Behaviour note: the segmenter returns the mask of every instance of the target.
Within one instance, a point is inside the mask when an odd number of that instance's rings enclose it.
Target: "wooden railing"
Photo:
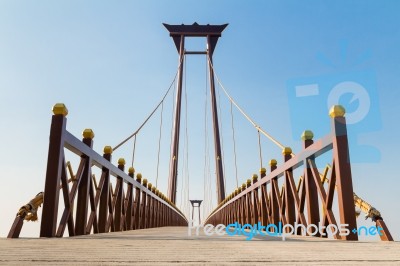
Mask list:
[[[347,223],[350,234],[341,236],[334,232],[333,237],[337,239],[358,240],[358,235],[350,231],[357,227],[353,195],[353,187],[346,126],[345,111],[342,106],[334,106],[330,111],[332,125],[331,134],[313,142],[313,132],[305,131],[302,136],[303,144],[303,150],[298,154],[293,156],[291,148],[283,149],[284,163],[278,167],[276,160],[270,160],[270,173],[267,174],[265,167],[260,170],[261,178],[255,175],[231,194],[210,214],[205,223],[228,225],[237,222],[243,225],[248,224],[252,225],[260,223],[265,226],[272,224],[278,226],[279,223],[286,225],[302,224],[306,227],[311,224],[318,226],[320,222],[324,226],[331,224],[337,226],[339,221],[342,225]],[[332,167],[327,190],[324,186],[315,159],[332,149]],[[393,240],[383,221],[380,216],[376,222],[383,234],[379,237],[383,240]],[[303,166],[302,180],[297,188],[292,171]],[[338,218],[333,211],[334,197],[335,191],[338,205]],[[319,231],[314,236],[326,236],[327,230],[322,227],[321,235]],[[283,178],[283,185],[279,187],[278,178]],[[299,229],[293,234],[302,234]],[[305,232],[308,236],[313,233]]]
[[[92,130],[88,129],[84,131],[82,141],[77,138],[67,131],[66,127],[68,111],[63,104],[56,104],[53,108],[47,168],[45,186],[43,198],[43,210],[41,220],[40,237],[62,237],[67,227],[69,236],[81,235],[93,233],[101,233],[166,226],[182,226],[187,225],[187,220],[178,208],[162,193],[139,174],[134,178],[134,169],[130,167],[127,175],[124,171],[125,159],[118,159],[118,166],[111,164],[112,149],[109,145],[105,147],[103,156],[92,150],[94,134]],[[64,149],[67,149],[80,157],[80,162],[75,176],[68,180],[68,175]],[[27,211],[33,206],[29,204],[17,214],[8,237],[14,238],[19,236]],[[101,174],[98,183],[92,175],[92,167],[99,167]],[[61,218],[58,220],[58,211],[59,205],[64,206]],[[113,190],[110,178],[116,178],[116,184]],[[63,194],[63,203],[59,203],[61,190]],[[76,211],[73,209],[76,203]]]

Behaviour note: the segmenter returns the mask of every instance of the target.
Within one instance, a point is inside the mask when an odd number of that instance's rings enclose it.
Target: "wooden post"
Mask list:
[[[152,198],[150,194],[147,194],[147,200],[146,215],[146,219],[145,228],[150,228],[151,218]],[[148,182],[147,187],[151,192],[152,185],[153,184],[149,183]]]
[[[147,194],[143,189],[142,194],[142,203],[141,216],[140,229],[142,229],[146,228],[146,219],[148,219],[147,214],[146,202],[147,198]],[[144,187],[147,187],[147,179],[143,179],[143,181],[142,183]]]
[[[102,233],[108,232],[107,223],[109,211],[109,202],[110,194],[109,196],[110,186],[110,176],[109,169],[103,167],[102,171],[104,175],[104,183],[102,191],[101,191],[99,207],[99,232]],[[111,161],[111,158],[112,150],[111,146],[105,146],[104,148],[104,152],[103,156],[106,160]]]
[[[11,228],[7,237],[8,238],[18,238],[22,228],[25,216],[26,215],[21,216],[17,215],[15,218]]]
[[[346,120],[344,116],[345,114],[345,109],[339,105],[335,105],[330,110],[329,114],[332,119],[333,154],[336,177],[336,187],[339,206],[340,220],[341,224],[348,224],[348,229],[351,230],[357,227],[354,203],[353,194],[353,190],[351,168],[349,153],[347,134]],[[342,237],[346,240],[358,240],[358,234],[350,234]]]
[[[271,223],[275,224],[277,227],[280,220],[280,208],[279,203],[280,199],[277,198],[277,195],[279,195],[278,184],[277,177],[273,178],[272,177],[271,184],[270,205],[271,207],[272,219]],[[271,174],[277,167],[277,162],[274,158],[269,162]]]
[[[40,237],[53,237],[56,235],[57,219],[59,199],[59,190],[62,168],[65,167],[64,162],[64,134],[66,127],[68,110],[64,104],[60,103],[55,105],[54,106],[50,134],[50,138],[48,155],[46,177],[44,193],[44,197],[42,217],[40,232]]]
[[[159,199],[156,200],[155,211],[155,222],[154,226],[156,227],[160,227],[160,211],[161,213],[160,207],[160,203]],[[157,190],[156,188],[155,193],[159,198],[160,196],[160,194],[158,189]]]
[[[123,208],[123,196],[124,192],[123,187],[124,182],[120,176],[117,177],[115,200],[115,206],[114,217],[115,231],[117,232],[122,230],[122,226]],[[124,158],[120,158],[118,161],[118,168],[122,171],[124,171],[125,162]]]
[[[165,226],[166,225],[165,212],[165,204],[163,203],[161,203],[161,226]],[[163,195],[162,199],[164,199],[164,195],[162,194]]]
[[[236,199],[234,202],[234,211],[235,215],[234,216],[234,221],[232,222],[240,222],[240,214],[241,216],[240,209],[240,199]],[[239,193],[239,188],[237,188],[236,190],[235,188],[234,197],[236,197]]]
[[[139,187],[136,187],[135,192],[135,203],[134,222],[134,228],[132,229],[140,229],[140,218],[143,213],[142,214],[140,209],[141,203],[141,191]],[[142,176],[139,172],[136,176],[136,181],[140,184],[141,182]]]
[[[259,220],[260,222],[259,207],[259,197],[258,188],[256,188],[252,191],[253,197],[253,217],[252,224],[257,224]],[[258,177],[255,173],[252,178],[252,182],[253,184],[257,182],[258,178]]]
[[[310,166],[306,159],[304,162],[304,167],[305,167],[304,171],[305,193],[308,218],[308,224],[313,224],[317,226],[320,220],[317,185],[315,183]],[[312,131],[308,130],[305,130],[302,135],[301,138],[303,142],[303,149],[307,149],[311,145],[314,143],[313,138],[314,136]],[[314,161],[314,157],[308,158]],[[314,236],[320,236],[319,232]]]
[[[82,235],[86,234],[87,216],[88,211],[89,195],[89,191],[91,179],[91,161],[89,157],[83,155],[82,157],[87,159],[85,162],[84,171],[82,175],[79,183],[77,203],[76,217],[75,228],[75,235]],[[83,138],[82,142],[91,148],[93,147],[93,143],[94,133],[91,129],[85,129],[83,132]]]
[[[241,223],[242,225],[246,224],[246,220],[247,218],[246,212],[247,208],[246,207],[246,195],[242,195],[240,199],[241,201]],[[245,190],[246,186],[246,184],[242,184],[241,188],[241,192]]]
[[[133,227],[134,215],[134,202],[133,189],[133,185],[130,183],[129,182],[127,189],[127,194],[129,194],[127,201],[126,221],[127,229],[127,230],[131,230],[135,227]],[[134,179],[134,175],[135,169],[132,167],[131,166],[128,170],[128,174],[132,179],[133,180]]]
[[[293,193],[290,187],[290,182],[289,178],[290,178],[289,174],[292,173],[292,169],[289,169],[285,171],[285,185],[284,189],[285,193],[286,213],[286,217],[288,224],[294,225],[294,224],[296,220],[296,212],[295,201]],[[292,152],[291,148],[287,147],[285,147],[282,152],[284,156],[284,161],[286,162],[292,158]]]
[[[380,231],[380,239],[383,241],[394,241],[392,236],[387,227],[385,223],[381,217],[378,217],[376,220],[376,226],[381,228],[377,229]]]
[[[150,228],[152,228],[156,227],[156,209],[157,203],[158,201],[153,197],[152,196],[151,213]],[[154,185],[151,190],[154,195],[156,192],[156,188]]]
[[[260,220],[262,224],[266,226],[271,222],[269,218],[269,211],[268,213],[270,206],[270,199],[268,196],[267,189],[267,185],[265,184],[261,186],[261,202],[260,208],[261,216]],[[260,171],[260,179],[265,178],[266,174],[266,168],[261,168]]]

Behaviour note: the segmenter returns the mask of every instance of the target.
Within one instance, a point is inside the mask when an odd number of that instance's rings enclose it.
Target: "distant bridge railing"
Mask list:
[[[53,108],[53,113],[50,134],[49,152],[44,193],[40,193],[29,203],[21,208],[16,217],[7,238],[18,238],[25,220],[37,220],[37,209],[43,201],[43,207],[40,230],[40,237],[63,237],[66,227],[70,236],[138,229],[166,226],[182,226],[187,225],[187,219],[179,209],[162,193],[139,174],[134,178],[134,167],[129,168],[128,174],[124,173],[125,162],[122,158],[118,160],[118,167],[111,163],[112,148],[108,145],[104,149],[104,154],[100,155],[92,149],[94,134],[92,130],[88,129],[84,130],[82,142],[66,130],[67,117],[68,111],[64,104],[56,104]],[[76,175],[72,174],[71,165],[65,161],[64,148],[81,157]],[[92,173],[92,167],[97,167],[102,171],[98,183]],[[62,216],[58,220],[59,204],[64,205]],[[112,177],[116,177],[116,184],[114,190],[110,181]],[[60,189],[63,194],[63,203],[60,203]],[[69,169],[71,178],[67,178]]]
[[[303,150],[298,154],[293,156],[292,150],[288,148],[283,149],[284,164],[277,166],[277,160],[270,160],[270,173],[267,175],[265,167],[260,170],[261,177],[259,181],[257,175],[253,175],[253,180],[249,180],[225,198],[208,217],[204,223],[228,225],[237,222],[243,225],[247,224],[252,225],[260,223],[265,226],[270,225],[289,224],[294,227],[294,223],[304,225],[304,229],[311,224],[318,226],[320,222],[325,227],[329,224],[338,226],[337,218],[342,225],[346,224],[350,234],[340,236],[338,231],[332,232],[335,239],[358,240],[358,234],[350,231],[357,228],[354,200],[356,196],[353,191],[351,168],[348,145],[346,121],[344,108],[340,106],[335,106],[329,111],[332,119],[332,130],[330,134],[314,142],[312,131],[305,131],[302,136],[303,144]],[[321,175],[316,165],[315,158],[331,150],[333,156],[328,188],[323,186],[327,173]],[[387,227],[381,217],[374,217],[377,226],[381,233],[381,240],[393,240]],[[303,175],[296,186],[292,171],[303,166]],[[337,200],[339,217],[335,217],[333,210],[335,190]],[[322,231],[314,235],[327,237],[327,229],[322,227]],[[300,227],[292,233],[298,235],[302,234]],[[283,186],[279,187],[278,178],[283,178]],[[311,232],[305,230],[307,235],[313,235],[315,228]],[[319,212],[322,206],[322,213]]]

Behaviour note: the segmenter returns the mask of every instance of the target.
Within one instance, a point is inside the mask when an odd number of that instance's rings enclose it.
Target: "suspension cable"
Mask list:
[[[236,148],[235,131],[234,127],[233,110],[233,106],[232,101],[230,101],[230,105],[231,121],[232,132],[233,140],[234,158],[235,168],[236,186],[237,187],[239,187],[238,182],[238,177],[237,160]]]
[[[224,141],[223,134],[220,133],[221,143],[222,155],[222,161],[224,176],[223,174],[224,187],[226,187],[226,179],[225,174],[226,176],[225,166],[225,162]],[[220,90],[218,90],[218,100],[217,104],[219,111],[220,117],[219,122],[220,132],[223,130],[222,117],[221,105],[220,94]]]
[[[173,149],[173,138],[174,120],[175,102],[176,95],[177,91],[176,80],[174,85],[175,89],[173,91],[172,109],[171,116],[171,123],[170,140],[170,149],[169,154],[171,154]],[[171,165],[169,165],[169,173],[171,170]]]
[[[158,109],[164,101],[167,96],[169,93],[173,85],[174,84],[180,69],[183,61],[183,56],[178,66],[178,70],[175,75],[173,80],[170,85],[167,91],[161,100],[150,114],[145,120],[139,127],[136,131],[129,136],[113,148],[113,151],[117,150],[120,147],[133,137],[139,133],[139,132],[148,121]]]
[[[185,209],[184,211],[185,205],[184,203],[185,199],[185,194],[186,194],[184,189],[185,183],[186,180],[184,178],[181,183],[180,198],[181,198],[180,203],[180,208],[185,214]],[[184,177],[185,175],[185,166],[184,168],[186,158],[183,156],[183,166],[181,170],[181,176]],[[183,151],[187,150],[186,149],[185,145],[187,144],[184,141],[183,146]],[[183,155],[185,155],[185,153],[183,152],[184,153]]]
[[[257,130],[258,134],[258,140],[259,150],[260,166],[260,170],[263,166],[262,153],[261,141],[260,132],[261,131]]]
[[[132,156],[132,161],[131,165],[133,168],[135,156],[136,146],[136,141],[137,135],[135,135],[134,138],[134,142]]]
[[[161,107],[160,122],[159,139],[158,144],[158,148],[157,165],[156,183],[156,187],[158,187],[159,168],[160,156],[161,143],[162,133],[163,117],[163,113],[164,103],[162,103]],[[136,137],[135,138],[136,140]]]
[[[229,94],[225,88],[224,87],[215,71],[214,67],[209,57],[208,58],[209,63],[213,69],[215,77],[217,81],[227,97],[230,99],[235,106],[246,119],[258,130],[271,141],[275,144],[282,149],[285,147],[284,145],[274,138],[268,133],[264,130],[252,120],[236,102]],[[293,152],[292,155],[294,155]]]

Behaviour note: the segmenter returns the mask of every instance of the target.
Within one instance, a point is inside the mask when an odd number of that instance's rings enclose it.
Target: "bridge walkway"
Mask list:
[[[247,242],[244,236],[207,236],[203,234],[188,236],[187,227],[163,227],[157,228],[65,238],[38,238],[0,239],[0,264],[5,265],[130,265],[168,265],[172,264],[187,265],[263,265],[267,264],[274,265],[364,265],[369,263],[385,265],[400,265],[400,242],[364,242],[342,241],[303,237],[292,237],[284,241],[277,237],[258,236]]]

